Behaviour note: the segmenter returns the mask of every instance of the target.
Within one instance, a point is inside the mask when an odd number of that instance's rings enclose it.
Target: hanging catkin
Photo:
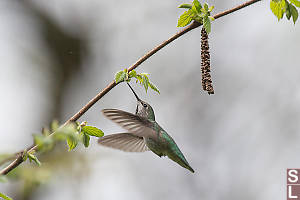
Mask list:
[[[202,84],[203,90],[208,92],[208,94],[214,94],[214,91],[211,78],[210,71],[211,73],[210,66],[210,55],[209,50],[208,35],[205,29],[206,28],[202,28],[201,33],[201,62],[202,80]]]

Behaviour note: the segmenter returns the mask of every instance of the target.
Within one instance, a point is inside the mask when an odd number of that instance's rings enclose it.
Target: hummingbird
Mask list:
[[[154,153],[160,157],[165,156],[176,162],[181,166],[185,168],[194,173],[194,171],[187,161],[177,145],[173,139],[155,120],[155,116],[153,108],[146,102],[140,99],[130,85],[127,83],[129,87],[137,99],[137,103],[136,110],[135,114],[116,109],[103,109],[102,112],[106,117],[119,125],[129,132],[124,133],[120,133],[108,135],[103,137],[99,138],[98,143],[104,146],[109,147],[127,152],[143,152],[151,150]]]

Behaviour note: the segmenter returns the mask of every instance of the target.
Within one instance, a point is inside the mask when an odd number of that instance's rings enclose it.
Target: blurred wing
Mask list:
[[[127,152],[142,152],[147,151],[149,150],[145,143],[144,139],[141,137],[135,136],[129,133],[118,133],[120,134],[115,134],[109,135],[99,138],[98,143],[101,145],[108,147],[121,150]]]
[[[123,111],[115,109],[105,109],[101,111],[103,112],[103,114],[109,119],[120,125],[131,133],[137,136],[142,137],[148,137],[156,135],[155,131],[153,129],[153,124],[148,120],[139,116]]]

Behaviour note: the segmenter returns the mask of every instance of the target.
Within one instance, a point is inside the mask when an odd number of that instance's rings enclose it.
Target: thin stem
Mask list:
[[[128,68],[128,72],[136,68],[153,55],[161,49],[176,39],[188,32],[200,26],[201,26],[201,24],[195,21],[194,22],[171,37],[154,48],[147,53],[139,59],[132,65]],[[78,120],[82,115],[98,101],[112,89],[118,84],[113,81],[112,82],[92,99],[73,116],[65,122],[63,126],[67,125],[70,122],[74,122]],[[217,14],[213,16],[216,20],[217,19],[231,13],[248,6],[262,0],[251,0],[233,8]],[[21,152],[13,162],[12,162],[6,167],[0,171],[0,175],[5,175],[15,168],[23,162],[23,157],[22,159],[23,152]],[[27,152],[28,151],[36,150],[37,146],[38,145],[32,145],[31,147],[27,148]],[[50,134],[53,135],[54,133]]]

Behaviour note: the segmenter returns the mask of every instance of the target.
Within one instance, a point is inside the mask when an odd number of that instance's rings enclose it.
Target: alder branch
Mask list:
[[[199,23],[195,21],[194,22],[174,35],[151,50],[139,59],[132,65],[128,68],[128,72],[136,68],[153,55],[161,49],[165,47],[167,45],[186,33],[202,25],[202,24]],[[77,121],[80,117],[113,88],[118,84],[113,81],[111,83],[93,98],[73,116],[65,122],[62,126],[62,127],[68,124],[68,123]],[[22,151],[16,154],[16,159],[12,162],[6,167],[0,171],[0,175],[5,175],[18,166],[23,162],[23,151]],[[255,3],[262,0],[251,0],[233,8],[217,14],[213,16],[216,20],[217,19],[224,16]],[[37,145],[32,145],[32,146],[26,149],[28,153],[28,151],[32,151],[37,149]],[[52,135],[56,132],[54,132],[50,135]]]

